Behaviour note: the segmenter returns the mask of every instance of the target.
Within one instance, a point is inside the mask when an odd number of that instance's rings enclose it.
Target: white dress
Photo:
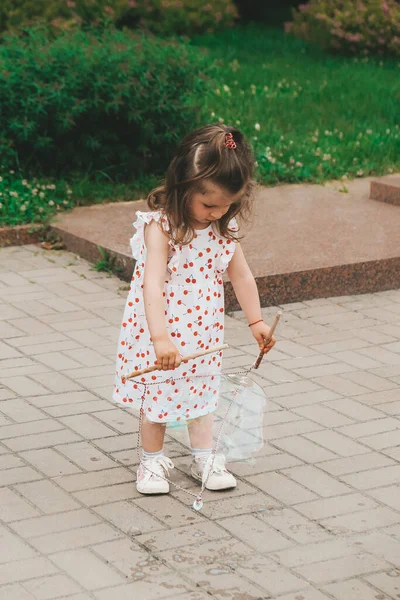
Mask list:
[[[216,410],[222,357],[222,352],[208,355],[182,365],[173,371],[158,371],[130,380],[124,379],[124,375],[132,371],[142,369],[155,364],[156,358],[145,315],[143,293],[143,282],[146,253],[144,238],[144,226],[154,220],[160,223],[168,234],[168,222],[162,211],[137,212],[136,232],[131,241],[132,254],[136,262],[124,313],[118,345],[113,401],[139,410],[144,396],[144,411],[148,420],[161,423],[184,421],[210,413]],[[166,322],[169,336],[183,356],[222,344],[224,335],[224,293],[222,275],[227,268],[236,248],[236,243],[216,233],[211,225],[205,229],[197,230],[191,243],[186,245],[176,245],[170,240],[164,292]],[[230,222],[230,230],[237,231],[237,225],[234,219]]]

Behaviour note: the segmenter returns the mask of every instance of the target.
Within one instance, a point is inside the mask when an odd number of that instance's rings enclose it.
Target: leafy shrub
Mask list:
[[[105,23],[116,23],[120,26],[139,27],[160,35],[189,35],[201,32],[211,32],[226,26],[231,26],[238,14],[232,0],[208,0],[204,3],[197,0],[3,0],[0,6],[0,31],[11,31],[40,23],[51,25],[57,29],[69,29],[84,26],[96,26]]]
[[[66,209],[72,207],[71,195],[73,191],[63,182],[51,183],[40,181],[36,179],[28,180],[22,178],[12,170],[6,172],[2,171],[0,178],[0,226],[12,226],[17,224],[41,222],[45,221],[56,212],[61,209]]]
[[[299,6],[298,10],[293,11],[293,21],[286,24],[286,31],[305,40],[317,43],[327,49],[348,54],[372,54],[400,56],[400,4],[394,0],[312,0],[309,4]]]
[[[203,2],[196,0],[129,0],[130,10],[126,12],[120,23],[132,26],[138,26],[159,35],[165,36],[172,35],[190,35],[198,33],[213,32],[219,29],[232,26],[235,19],[238,15],[237,10],[232,0],[207,0]]]
[[[205,71],[210,70],[203,52],[184,43],[171,42],[167,43],[150,37],[138,36],[125,32],[109,29],[94,33],[79,31],[64,33],[55,39],[50,39],[44,30],[30,30],[25,37],[8,36],[0,46],[0,155],[2,162],[12,167],[11,159],[26,172],[33,171],[48,175],[100,170],[117,177],[130,179],[140,173],[163,169],[177,140],[200,121],[201,115],[199,107],[207,82]]]
[[[0,5],[0,31],[12,31],[38,24],[51,24],[56,28],[67,29],[83,25],[96,25],[105,22],[114,22],[122,16],[129,7],[129,0],[3,0]]]

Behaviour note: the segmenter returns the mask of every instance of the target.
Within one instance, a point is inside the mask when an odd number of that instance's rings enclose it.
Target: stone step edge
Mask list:
[[[321,298],[347,295],[371,293],[400,288],[400,256],[386,259],[320,268],[296,272],[262,276],[256,278],[262,307],[274,306],[294,302]],[[81,237],[61,229],[56,226],[49,226],[52,233],[61,238],[66,249],[78,255],[92,263],[96,263],[101,256],[97,245]],[[134,265],[134,258],[106,247],[104,248],[114,260],[115,274],[124,281],[130,281]],[[229,281],[224,281],[226,312],[236,311],[240,309],[235,296],[232,285]]]
[[[371,181],[370,186],[370,194],[369,198],[375,200],[391,204],[400,206],[400,186],[391,184],[386,182]]]

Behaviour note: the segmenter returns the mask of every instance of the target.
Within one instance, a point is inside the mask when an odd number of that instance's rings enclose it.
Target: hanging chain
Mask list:
[[[205,479],[202,483],[201,488],[199,493],[194,493],[184,488],[167,477],[162,478],[176,488],[195,498],[193,505],[194,510],[201,510],[203,505],[202,496],[206,487],[209,478],[212,472],[216,456],[219,446],[223,428],[231,408],[239,392],[240,386],[237,386],[230,400],[226,411],[221,423],[217,437],[215,448],[211,455],[212,461]],[[140,444],[144,410],[144,404],[148,387],[152,385],[157,385],[161,383],[169,383],[170,379],[160,382],[138,382],[138,385],[143,385],[143,393],[141,397],[141,403],[139,415],[139,424],[136,448],[139,461],[146,470],[156,477],[160,477],[160,475],[152,471],[145,463],[141,461]],[[248,375],[254,368],[254,364],[247,369],[233,373],[235,375]],[[192,375],[192,378],[208,377],[212,375],[202,375]],[[173,378],[176,381],[187,379],[187,377]],[[218,378],[222,374],[213,374]]]

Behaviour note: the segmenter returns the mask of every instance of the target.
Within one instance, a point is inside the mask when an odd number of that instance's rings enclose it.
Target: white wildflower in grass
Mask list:
[[[371,129],[367,129],[366,132],[366,134],[370,135],[371,133],[372,135],[372,130]]]
[[[360,177],[364,174],[363,170],[361,169],[360,168],[357,172],[357,176]]]
[[[71,189],[67,189],[67,194],[70,195],[73,193]]]
[[[338,135],[339,139],[343,139],[343,132],[339,132],[339,137]]]
[[[260,131],[261,127],[259,123],[256,123],[255,126],[254,126],[257,131]]]
[[[291,156],[289,160],[290,164],[295,164],[296,161],[294,161],[296,160],[292,157]]]
[[[33,189],[32,190],[32,195],[36,196],[38,194],[38,190],[39,189],[35,188]]]
[[[3,180],[2,176],[1,178],[0,176],[0,182],[4,181]]]
[[[68,205],[68,201],[66,200],[64,200],[63,203],[64,205]]]
[[[211,112],[211,117],[214,118],[215,116],[215,112]]]
[[[218,89],[216,89],[215,92],[217,95],[220,95],[220,90]]]
[[[14,174],[16,172],[14,170],[10,170],[9,172],[10,174]]]
[[[290,145],[293,145],[294,143],[291,139],[289,142]]]
[[[280,141],[283,141],[285,139],[283,135],[280,136]]]
[[[3,207],[3,205],[1,202],[0,205],[0,211]]]
[[[23,212],[26,210],[26,206],[24,204],[20,206],[20,211]]]
[[[23,179],[25,180],[22,180],[21,184],[24,186],[27,186],[28,183],[27,180]]]
[[[40,192],[39,195],[40,198],[44,198],[45,196],[44,192]]]
[[[390,129],[387,129],[386,132],[387,135],[391,134],[390,133]]]
[[[41,214],[42,213],[44,212],[44,208],[43,207],[39,207],[38,210]]]
[[[228,85],[224,84],[223,87],[224,91],[229,92],[230,90],[230,89]]]
[[[325,161],[331,160],[331,155],[327,153],[328,154],[323,154],[323,156],[322,160]]]
[[[235,124],[239,126],[241,122],[239,121],[241,120],[236,120]]]
[[[303,165],[304,164],[298,161],[294,164],[298,167],[302,167]]]
[[[268,91],[269,90],[268,86],[264,86],[263,90],[264,88],[264,91]]]
[[[317,142],[318,142],[318,140],[319,138],[315,136],[313,136],[312,139],[312,141]]]
[[[10,191],[9,194],[12,197],[18,198],[16,197],[18,197],[18,193],[15,191]]]
[[[356,146],[360,146],[360,141],[357,140],[355,143]]]
[[[54,204],[55,204],[53,200],[50,200],[48,203],[49,206],[54,206]]]
[[[219,119],[218,117],[218,122],[223,123],[224,122],[224,118],[220,117]]]

